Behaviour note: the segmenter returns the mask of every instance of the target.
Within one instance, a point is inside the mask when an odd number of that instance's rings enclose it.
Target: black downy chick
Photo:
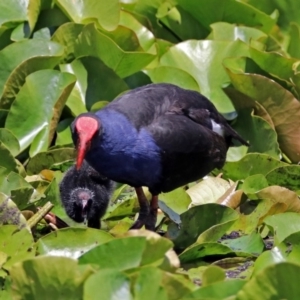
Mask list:
[[[81,170],[77,170],[75,166],[73,166],[67,170],[60,184],[60,192],[62,203],[68,216],[75,221],[80,223],[82,222],[87,223],[88,227],[100,229],[101,225],[100,219],[105,213],[112,193],[114,189],[115,183],[96,171],[84,160]]]

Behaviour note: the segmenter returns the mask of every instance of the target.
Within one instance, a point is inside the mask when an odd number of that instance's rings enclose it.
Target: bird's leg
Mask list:
[[[149,213],[146,221],[145,224],[146,229],[153,231],[155,231],[155,227],[157,219],[158,201],[158,195],[152,195],[152,198],[150,204],[150,211]]]
[[[139,229],[145,224],[150,212],[149,203],[146,197],[142,188],[140,187],[136,187],[138,188],[135,188],[139,204],[140,208],[139,214],[138,218],[130,228],[131,229]]]

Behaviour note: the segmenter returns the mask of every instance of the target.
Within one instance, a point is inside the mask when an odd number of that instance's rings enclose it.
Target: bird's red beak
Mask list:
[[[99,129],[99,125],[96,119],[87,116],[83,116],[79,118],[78,118],[75,125],[75,131],[76,129],[78,135],[77,152],[76,169],[79,170],[82,164],[85,157],[86,153],[89,149],[91,144],[91,142],[94,136]]]

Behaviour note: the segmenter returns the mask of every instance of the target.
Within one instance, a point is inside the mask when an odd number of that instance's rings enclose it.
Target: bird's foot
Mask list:
[[[157,218],[157,211],[158,210],[154,211],[151,210],[146,216],[144,215],[139,215],[139,217],[138,218],[130,228],[131,229],[140,229],[145,225],[146,230],[155,231],[155,227]]]
[[[130,228],[130,230],[133,229],[140,229],[145,225],[145,221],[140,219],[137,219]]]
[[[143,227],[145,225],[146,230],[155,231],[155,227],[157,218],[158,200],[158,196],[154,196],[153,195],[149,206],[148,201],[145,196],[143,190],[140,188],[136,188],[137,193],[140,206],[140,210],[138,218],[130,228],[131,229],[139,229]]]

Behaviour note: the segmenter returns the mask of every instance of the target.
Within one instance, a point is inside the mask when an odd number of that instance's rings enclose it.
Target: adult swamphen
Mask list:
[[[183,89],[171,84],[151,84],[132,90],[120,96],[104,108],[94,113],[85,113],[78,116],[71,125],[73,141],[77,149],[77,169],[81,167],[84,158],[100,173],[115,181],[128,184],[135,187],[140,206],[140,212],[137,220],[131,228],[140,228],[144,225],[148,230],[154,230],[156,219],[158,203],[158,193],[167,192],[200,178],[206,175],[215,168],[221,168],[224,164],[228,148],[233,138],[245,145],[249,144],[233,130],[208,99],[197,92]],[[147,186],[152,195],[150,206],[142,190],[141,186]]]
[[[101,228],[100,218],[105,214],[114,186],[114,182],[110,180],[106,177],[100,174],[95,170],[85,161],[84,161],[80,170],[77,170],[75,166],[73,166],[67,170],[60,184],[60,192],[62,203],[68,216],[77,222],[84,222],[87,220],[88,227],[97,228]]]

